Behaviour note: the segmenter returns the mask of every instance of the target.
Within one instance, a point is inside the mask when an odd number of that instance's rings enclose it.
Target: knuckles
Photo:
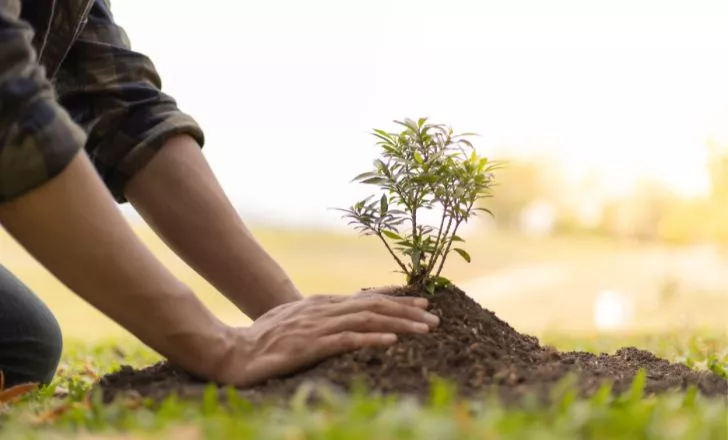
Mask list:
[[[310,302],[319,303],[331,303],[336,302],[336,298],[334,295],[324,294],[317,294],[312,296],[308,298],[312,301]]]
[[[357,333],[350,331],[344,331],[339,334],[338,338],[341,345],[345,347],[355,347],[357,344],[359,339]]]
[[[355,319],[358,324],[365,327],[369,327],[377,321],[377,315],[370,311],[363,311],[356,314],[356,318]]]

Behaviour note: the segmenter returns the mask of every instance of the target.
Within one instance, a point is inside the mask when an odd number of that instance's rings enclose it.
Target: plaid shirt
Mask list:
[[[168,138],[180,134],[190,134],[202,146],[204,142],[203,132],[193,118],[178,109],[175,100],[161,91],[161,80],[152,62],[145,56],[132,50],[125,32],[114,22],[108,0],[0,0],[0,202],[10,201],[45,183],[60,173],[78,152],[84,148],[117,202],[124,203],[123,187],[128,180],[149,161]]]

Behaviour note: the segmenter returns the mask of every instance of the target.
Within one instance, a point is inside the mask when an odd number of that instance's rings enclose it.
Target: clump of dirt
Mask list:
[[[593,394],[607,381],[616,395],[628,391],[638,371],[644,368],[647,373],[644,391],[646,395],[685,389],[694,384],[704,396],[728,396],[728,381],[709,371],[694,371],[682,364],[671,363],[648,352],[632,347],[620,349],[614,355],[577,352],[559,352],[552,347],[541,346],[537,338],[518,332],[491,312],[483,308],[456,287],[427,296],[430,301],[430,311],[441,317],[441,325],[427,335],[403,335],[395,346],[384,348],[368,348],[330,358],[313,367],[292,375],[271,380],[240,392],[246,398],[255,401],[290,397],[305,382],[323,383],[345,392],[358,383],[366,385],[371,392],[428,398],[433,377],[443,378],[456,386],[459,397],[472,398],[494,391],[506,402],[514,402],[529,393],[547,401],[556,385],[569,374],[575,377],[575,385],[582,396],[587,397]],[[102,378],[98,384],[106,403],[127,392],[159,401],[173,393],[181,397],[199,397],[206,384],[164,362],[139,370],[126,367]],[[409,288],[402,288],[393,295],[418,295]]]

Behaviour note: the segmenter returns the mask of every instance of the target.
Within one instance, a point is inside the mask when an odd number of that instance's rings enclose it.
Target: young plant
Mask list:
[[[470,133],[454,134],[452,128],[428,123],[426,117],[415,121],[407,119],[403,122],[394,121],[405,128],[399,133],[390,133],[377,129],[373,133],[381,150],[380,158],[374,160],[374,169],[356,176],[352,181],[379,186],[382,195],[372,195],[356,203],[350,209],[341,209],[353,227],[364,235],[377,237],[384,245],[399,267],[398,272],[405,274],[408,285],[421,287],[431,294],[439,287],[449,286],[451,282],[441,275],[447,257],[452,250],[470,263],[471,257],[462,247],[452,244],[465,241],[456,234],[460,227],[480,211],[493,214],[479,204],[480,200],[491,196],[490,189],[497,164],[484,157],[480,157],[466,137],[474,135]],[[439,222],[435,225],[426,224],[419,216],[424,210],[439,210]]]

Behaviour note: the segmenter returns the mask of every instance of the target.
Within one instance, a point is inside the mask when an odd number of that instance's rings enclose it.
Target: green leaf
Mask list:
[[[391,138],[389,138],[377,133],[372,134],[378,138],[382,140],[383,141],[378,143],[378,145],[380,145],[384,148],[393,144]]]
[[[590,399],[592,403],[598,407],[603,407],[607,405],[611,401],[612,395],[612,384],[608,382],[604,382],[600,387],[596,393]]]
[[[424,161],[423,157],[419,151],[415,151],[414,153],[414,157],[417,163],[421,165],[425,162]]]
[[[440,276],[439,276],[434,279],[435,286],[440,287],[446,287],[452,285],[451,281],[447,278]]]
[[[455,242],[464,242],[464,240],[460,237],[456,235],[453,235],[451,238],[452,241]]]
[[[493,213],[493,212],[486,208],[480,207],[479,208],[475,208],[475,211],[482,211],[487,213],[494,217],[495,217]]]
[[[460,248],[453,248],[453,250],[459,254],[465,261],[469,263],[471,262],[471,258],[469,254],[464,250]]]
[[[384,180],[386,179],[379,177],[372,177],[361,181],[361,183],[366,184],[380,184],[386,181]]]
[[[682,404],[684,408],[694,408],[698,395],[699,390],[696,385],[692,384],[688,388],[683,400]]]
[[[628,401],[634,403],[640,401],[644,396],[644,390],[646,382],[647,376],[647,372],[645,368],[640,368],[634,378],[631,385],[630,389],[628,393]]]
[[[478,166],[478,173],[482,173],[484,169],[488,162],[488,159],[486,158],[481,158],[479,163]]]
[[[388,203],[387,199],[386,194],[383,194],[380,199],[380,215],[383,216],[387,214],[388,208]]]
[[[362,180],[362,179],[376,176],[376,174],[371,172],[366,172],[358,175],[351,180],[351,182]]]
[[[388,230],[381,230],[382,234],[391,239],[396,240],[403,240],[403,238],[399,235],[392,231]]]
[[[432,295],[434,295],[436,286],[435,286],[434,282],[431,281],[426,283],[425,288],[428,293]]]
[[[391,141],[392,139],[391,135],[385,131],[380,129],[373,129],[374,133],[382,136]]]
[[[388,168],[384,161],[380,160],[382,159],[377,159],[373,161],[373,163],[374,167],[379,171],[386,171]]]
[[[413,267],[417,270],[419,269],[420,265],[421,254],[421,250],[418,248],[414,248],[416,249],[413,249],[411,258]]]

